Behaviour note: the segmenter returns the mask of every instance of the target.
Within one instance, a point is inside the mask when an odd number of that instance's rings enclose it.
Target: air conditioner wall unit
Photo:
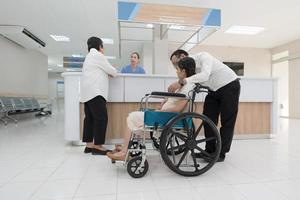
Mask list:
[[[37,48],[41,48],[46,46],[46,43],[33,34],[24,27],[23,26],[5,25],[0,25],[0,35],[1,35],[10,40],[16,43],[25,48],[32,49]]]

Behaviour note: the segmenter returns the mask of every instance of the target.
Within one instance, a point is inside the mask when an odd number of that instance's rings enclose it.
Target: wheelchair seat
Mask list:
[[[172,119],[180,114],[181,113],[171,112],[163,112],[151,110],[146,110],[144,114],[144,123],[145,127],[152,128],[160,128],[160,129],[164,128],[167,123]],[[183,120],[181,120],[174,125],[173,128],[180,129],[184,127],[184,123]],[[189,127],[192,127],[192,121],[191,119],[187,119],[187,123]]]

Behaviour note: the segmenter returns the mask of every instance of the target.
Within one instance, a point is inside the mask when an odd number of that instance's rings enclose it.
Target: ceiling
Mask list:
[[[41,39],[46,42],[47,46],[41,50],[44,54],[48,55],[50,67],[62,63],[62,57],[74,54],[86,54],[86,41],[89,36],[96,36],[115,39],[113,45],[105,44],[105,54],[112,56],[117,56],[119,46],[118,41],[117,4],[117,0],[65,0],[61,1],[57,0],[28,0],[24,1],[14,0],[1,0],[0,13],[0,24],[23,25],[29,30]],[[130,2],[138,2],[177,5],[221,9],[222,14],[222,24],[221,29],[216,32],[203,42],[203,44],[214,45],[248,47],[267,48],[271,48],[300,38],[300,28],[298,20],[300,19],[300,0],[294,0],[279,1],[269,0],[249,0],[247,1],[233,0],[158,0],[136,0]],[[257,35],[251,36],[226,34],[225,32],[231,25],[259,26],[264,27],[265,31]],[[71,42],[67,43],[54,41],[50,36],[50,34],[70,36]],[[118,60],[110,60],[114,65],[118,65]]]

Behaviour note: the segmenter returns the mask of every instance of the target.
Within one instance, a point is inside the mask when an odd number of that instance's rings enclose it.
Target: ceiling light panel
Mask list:
[[[62,35],[50,35],[55,41],[60,42],[70,42],[70,38],[66,36]]]
[[[227,30],[226,29],[225,33],[234,34],[253,35],[255,35],[263,31],[264,31],[265,28],[261,27],[249,26],[233,26],[231,27]]]

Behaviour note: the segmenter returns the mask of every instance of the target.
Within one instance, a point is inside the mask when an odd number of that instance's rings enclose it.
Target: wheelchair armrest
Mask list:
[[[186,95],[184,94],[176,93],[162,92],[152,92],[151,95],[163,96],[170,97],[179,97],[186,98]]]

